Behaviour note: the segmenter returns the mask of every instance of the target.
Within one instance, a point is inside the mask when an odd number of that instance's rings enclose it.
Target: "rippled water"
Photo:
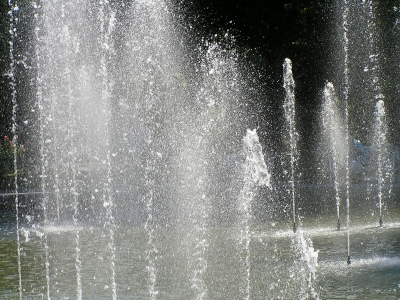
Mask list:
[[[396,221],[397,212],[386,218],[385,228],[379,228],[372,218],[355,218],[351,232],[351,244],[352,264],[347,266],[346,231],[335,232],[335,217],[304,219],[301,233],[312,240],[314,248],[318,251],[318,263],[311,284],[321,299],[400,299],[400,222]],[[109,241],[106,229],[99,227],[50,226],[44,227],[25,224],[21,232],[21,256],[23,297],[29,299],[47,298],[47,285],[52,299],[75,299],[77,294],[76,249],[75,237],[76,231],[80,232],[81,278],[83,299],[110,299],[112,294],[110,260],[107,245]],[[250,299],[291,299],[312,298],[305,264],[301,261],[293,247],[294,235],[289,222],[275,224],[265,223],[252,226],[250,249]],[[207,264],[203,279],[207,289],[203,299],[242,299],[246,277],[242,270],[239,244],[240,234],[234,226],[211,227],[208,236],[208,251],[201,257]],[[154,232],[154,242],[158,251],[155,266],[157,277],[155,285],[157,299],[189,299],[198,297],[191,286],[192,271],[188,263],[195,254],[185,245],[186,229],[178,226],[157,226]],[[115,231],[115,277],[118,299],[149,299],[149,286],[146,255],[147,234],[144,228],[121,225]],[[19,299],[16,232],[12,213],[3,212],[0,230],[0,298]],[[49,274],[49,280],[46,279],[46,262],[44,234],[47,234]]]

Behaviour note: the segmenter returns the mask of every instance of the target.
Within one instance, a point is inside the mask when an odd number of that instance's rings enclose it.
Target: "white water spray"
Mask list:
[[[292,239],[292,247],[295,253],[295,259],[293,272],[296,277],[296,283],[299,284],[299,289],[297,293],[298,299],[314,299],[318,300],[319,296],[315,288],[314,283],[316,279],[316,272],[318,265],[318,255],[319,251],[315,250],[312,242],[310,238],[305,235],[302,228],[299,228],[295,235],[294,239]]]
[[[286,58],[283,65],[284,82],[285,96],[284,109],[287,129],[289,136],[290,158],[290,181],[291,189],[292,209],[293,227],[293,231],[296,232],[296,204],[295,197],[296,199],[295,190],[295,171],[298,153],[297,152],[297,140],[298,138],[296,129],[295,112],[295,95],[294,93],[295,85],[292,72],[292,63],[290,59]]]
[[[341,119],[337,105],[338,100],[335,94],[335,90],[333,84],[328,82],[325,86],[323,94],[323,104],[322,113],[324,134],[327,139],[326,143],[329,145],[329,150],[332,160],[332,165],[333,181],[335,193],[337,220],[337,229],[340,230],[340,223],[341,187],[345,180],[345,174],[342,173],[345,169],[346,161],[346,153],[347,146],[344,137],[345,137],[342,119]]]
[[[377,156],[376,159],[377,164],[376,166],[377,188],[378,203],[379,215],[379,225],[383,226],[382,208],[384,203],[384,197],[390,195],[391,185],[392,170],[387,148],[386,133],[387,130],[386,125],[386,113],[384,104],[384,100],[378,100],[375,106],[375,113],[374,144]]]
[[[244,258],[244,265],[246,272],[246,285],[243,292],[244,299],[250,299],[251,290],[250,281],[251,270],[250,255],[250,244],[251,240],[250,223],[252,216],[252,203],[257,192],[257,187],[264,186],[270,188],[270,175],[264,159],[264,155],[262,149],[256,129],[252,130],[248,129],[246,135],[243,139],[243,143],[245,159],[243,168],[244,170],[244,185],[240,193],[240,205],[239,209],[240,215],[241,239],[240,244],[243,245],[242,251]]]
[[[49,199],[49,195],[45,179],[47,176],[46,166],[48,163],[47,158],[45,152],[45,141],[44,134],[43,130],[40,130],[40,149],[41,171],[41,187],[43,194],[42,208],[43,210],[43,225],[46,226],[48,221],[48,214],[47,210]],[[44,84],[44,79],[38,75],[37,79],[36,90],[36,97],[40,115],[39,118],[40,124],[40,128],[44,128],[45,124],[44,120],[45,116],[43,112],[44,104],[43,92],[42,88]],[[50,262],[49,255],[48,234],[45,230],[43,234],[44,236],[45,259],[46,285],[46,294],[48,299],[51,299],[50,288]],[[40,2],[36,2],[35,7],[35,35],[36,41],[40,41],[40,8],[41,10]],[[41,68],[42,60],[40,46],[36,45],[35,53],[36,57],[36,65],[39,70]],[[57,215],[58,221],[60,212],[59,207],[59,196],[56,196],[57,200]]]
[[[144,227],[147,234],[147,246],[145,252],[145,256],[147,263],[146,269],[148,274],[148,289],[149,297],[153,300],[157,298],[158,292],[156,288],[157,276],[157,271],[156,262],[158,258],[158,251],[155,244],[155,226],[153,218],[154,194],[151,189],[154,185],[154,180],[151,179],[151,173],[154,172],[155,168],[153,161],[155,159],[156,155],[153,150],[149,152],[153,157],[148,158],[146,162],[145,175],[146,179],[145,186],[149,189],[143,199],[146,206],[147,212],[147,216],[146,221]]]
[[[111,275],[112,297],[113,300],[117,300],[117,292],[115,264],[115,251],[114,232],[115,228],[113,211],[114,209],[114,201],[111,189],[112,180],[111,159],[111,149],[110,140],[111,136],[110,132],[111,122],[111,91],[113,84],[109,79],[108,70],[108,58],[111,54],[113,49],[112,40],[112,35],[115,25],[115,14],[110,7],[110,2],[106,0],[101,2],[99,10],[100,29],[102,52],[100,66],[100,70],[102,78],[102,84],[101,82],[102,91],[101,95],[102,101],[105,105],[104,113],[106,117],[106,148],[106,162],[107,175],[104,181],[104,201],[103,205],[106,211],[106,222],[105,226],[109,232],[109,237],[108,250],[110,251],[110,255],[109,259]]]
[[[77,151],[76,142],[74,138],[74,128],[76,127],[75,120],[73,117],[75,108],[75,98],[73,94],[72,72],[70,64],[66,66],[65,71],[67,90],[67,94],[68,108],[67,112],[69,116],[67,127],[67,140],[72,149],[66,154],[69,162],[70,174],[71,177],[68,183],[68,191],[72,198],[73,214],[72,219],[74,227],[78,229],[75,230],[75,262],[77,286],[76,291],[78,300],[82,300],[82,278],[81,273],[82,265],[80,241],[80,230],[78,226],[79,203],[77,185],[77,170],[76,165],[78,152]],[[63,34],[62,41],[65,45],[74,44],[70,35],[68,26],[64,25],[63,28]],[[65,16],[64,8],[62,5],[61,15]]]
[[[344,0],[343,3],[342,23],[343,35],[343,41],[344,63],[344,68],[343,72],[344,76],[344,88],[343,92],[345,111],[345,132],[346,158],[346,164],[345,162],[346,170],[346,184],[345,182],[346,190],[346,215],[347,237],[347,257],[348,255],[347,263],[350,264],[351,263],[350,254],[350,201],[349,184],[350,186],[349,177],[349,114],[348,110],[349,104],[349,89],[350,85],[349,76],[349,66],[348,47],[349,41],[347,33],[349,24],[348,23],[349,5],[347,0]]]

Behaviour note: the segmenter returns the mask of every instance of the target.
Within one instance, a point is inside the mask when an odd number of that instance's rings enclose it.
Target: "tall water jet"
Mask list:
[[[109,1],[105,0],[104,2],[100,2],[99,14],[100,36],[100,42],[102,49],[100,66],[101,82],[101,99],[102,103],[105,103],[105,134],[106,138],[105,145],[107,150],[105,158],[105,166],[107,174],[105,177],[103,185],[103,205],[106,211],[105,214],[105,227],[108,231],[109,236],[108,249],[110,253],[109,258],[110,270],[111,274],[110,278],[111,282],[112,298],[113,300],[117,300],[117,290],[115,264],[115,233],[114,210],[114,197],[112,193],[112,173],[111,150],[110,140],[111,136],[110,130],[112,117],[111,112],[111,100],[112,88],[114,84],[110,79],[109,72],[109,58],[112,54],[113,50],[112,36],[115,25],[115,14],[110,5]]]
[[[322,117],[324,133],[324,137],[328,140],[326,142],[329,148],[330,158],[332,161],[332,170],[328,170],[333,173],[333,183],[335,192],[337,223],[337,230],[340,230],[340,217],[341,195],[341,190],[345,182],[345,175],[344,173],[346,161],[345,155],[347,147],[344,138],[345,137],[342,119],[339,113],[338,104],[338,100],[336,96],[334,87],[332,83],[328,82],[325,86],[323,94]]]
[[[47,45],[41,49],[44,56],[45,50],[50,50],[40,66],[46,70],[38,70],[38,77],[49,75],[48,70],[55,67],[57,71],[52,74],[51,78],[46,78],[45,86],[48,90],[43,92],[49,92],[46,96],[50,98],[50,114],[46,116],[48,122],[41,130],[47,131],[47,126],[52,127],[50,136],[44,141],[48,143],[46,154],[60,161],[59,172],[50,174],[52,165],[48,166],[47,174],[51,178],[44,178],[47,180],[57,178],[56,180],[47,182],[48,187],[58,184],[54,189],[62,203],[57,203],[57,214],[54,221],[60,222],[59,215],[65,215],[64,208],[70,208],[72,223],[75,229],[75,247],[74,251],[76,276],[76,298],[81,300],[83,296],[82,285],[82,264],[80,238],[81,234],[78,225],[79,204],[78,195],[78,157],[80,150],[78,150],[78,140],[74,137],[79,125],[75,116],[78,99],[75,95],[77,84],[74,63],[79,52],[79,41],[72,30],[73,26],[70,22],[69,15],[72,11],[68,10],[70,3],[56,5],[52,3],[42,3],[42,14],[60,14],[61,18],[59,27],[54,27],[54,23],[51,17],[46,18],[47,24],[43,24],[42,30],[52,37],[43,40],[54,44],[51,48]],[[51,203],[44,203],[48,207]],[[53,210],[50,205],[48,211]],[[67,170],[66,175],[62,173]],[[63,83],[61,88],[60,81]]]
[[[17,138],[18,140],[17,131],[17,113],[18,109],[17,96],[17,87],[15,75],[16,69],[16,61],[14,51],[14,46],[15,40],[17,36],[16,20],[15,14],[19,9],[17,4],[13,0],[9,0],[8,2],[10,9],[9,14],[8,12],[10,22],[9,23],[10,42],[9,40],[10,48],[9,52],[10,60],[10,67],[8,75],[10,82],[12,107],[12,133],[13,135],[11,143],[14,145],[13,154],[14,187],[15,193],[14,200],[16,212],[16,223],[17,245],[18,265],[19,287],[19,296],[22,300],[22,284],[21,261],[20,227],[19,212],[19,198],[18,177],[18,173]]]
[[[311,239],[310,239],[304,235],[303,230],[296,225],[296,211],[295,178],[296,162],[297,164],[298,154],[297,148],[298,134],[296,128],[295,91],[295,84],[292,71],[292,63],[290,59],[286,58],[283,65],[283,74],[285,94],[284,108],[285,116],[287,137],[289,146],[289,151],[290,163],[289,174],[290,192],[292,203],[293,230],[295,235],[291,240],[291,246],[294,252],[294,263],[292,273],[296,273],[300,271],[300,275],[296,284],[299,289],[298,296],[303,299],[311,297],[318,300],[318,295],[315,291],[313,285],[313,281],[315,278],[315,272],[317,264],[318,251],[314,251]]]
[[[47,225],[48,219],[47,207],[48,205],[50,195],[46,183],[47,172],[46,167],[48,164],[47,158],[45,152],[45,148],[44,129],[45,123],[44,119],[47,117],[43,114],[44,104],[44,98],[43,91],[44,81],[43,77],[39,76],[37,78],[36,95],[36,99],[39,112],[39,127],[41,128],[40,133],[40,148],[39,152],[41,165],[40,169],[41,175],[41,181],[40,186],[43,193],[42,201],[43,219],[43,223]],[[45,231],[43,236],[45,253],[45,262],[46,284],[46,295],[49,300],[51,296],[50,291],[50,271],[49,252],[48,233]],[[40,4],[35,3],[35,37],[36,41],[40,41],[41,37],[40,27],[42,27],[40,23]],[[38,45],[35,50],[36,61],[36,65],[39,70],[41,68],[42,60],[41,51]],[[59,221],[60,215],[60,199],[59,194],[56,195],[57,209],[57,218]],[[57,182],[55,186],[59,186]]]
[[[270,175],[267,166],[265,162],[261,144],[255,128],[254,130],[247,129],[246,135],[243,139],[243,150],[245,158],[243,167],[244,177],[243,175],[244,184],[239,196],[239,206],[241,234],[241,243],[243,246],[244,258],[243,260],[246,272],[246,285],[243,293],[244,299],[250,299],[250,274],[251,270],[250,255],[250,244],[251,240],[250,223],[252,215],[252,204],[258,188],[264,186],[270,188]]]
[[[342,25],[343,34],[342,38],[344,40],[342,41],[344,56],[343,83],[344,87],[343,91],[344,111],[345,116],[344,120],[345,126],[345,130],[344,135],[345,139],[346,151],[345,173],[346,181],[345,185],[346,189],[346,215],[347,237],[347,262],[349,266],[351,264],[350,249],[350,194],[349,190],[350,182],[349,155],[349,92],[350,88],[349,69],[349,63],[348,46],[349,48],[348,29],[349,25],[348,23],[349,5],[347,0],[343,0]]]
[[[74,85],[73,80],[72,69],[73,64],[69,61],[65,66],[64,75],[65,82],[67,89],[64,100],[67,102],[67,114],[69,117],[67,123],[66,140],[70,147],[66,157],[69,166],[70,172],[69,182],[67,184],[67,189],[71,196],[72,200],[73,213],[72,214],[72,223],[75,228],[75,258],[76,280],[77,285],[76,288],[76,295],[78,300],[81,300],[83,296],[82,283],[82,276],[81,272],[82,268],[82,264],[80,240],[80,230],[78,227],[78,206],[79,202],[78,197],[77,175],[78,172],[76,163],[77,163],[78,150],[76,145],[75,134],[77,126],[78,126],[76,118],[73,117],[76,103],[75,102],[76,100],[73,94]],[[79,49],[79,44],[73,41],[73,37],[71,35],[69,26],[65,24],[63,19],[66,17],[66,13],[64,5],[61,6],[61,17],[63,26],[62,29],[61,44],[66,47],[71,44],[75,46],[75,53],[67,51],[66,56],[66,61],[74,59],[74,55]]]
[[[295,112],[295,95],[294,93],[295,85],[292,72],[292,63],[290,59],[286,58],[283,65],[283,73],[284,81],[283,85],[285,90],[285,100],[284,105],[285,117],[288,135],[289,150],[290,160],[290,178],[289,182],[290,184],[290,191],[292,203],[293,232],[296,232],[296,214],[295,175],[296,163],[298,154],[297,151],[297,140],[298,138],[296,129]]]
[[[202,263],[206,264],[205,256],[206,246],[199,245],[197,241],[203,241],[207,230],[207,210],[201,205],[207,201],[205,188],[206,180],[199,186],[205,175],[201,149],[194,149],[193,145],[197,144],[193,126],[185,126],[191,105],[187,90],[186,70],[183,64],[184,51],[178,41],[179,36],[174,27],[171,9],[167,1],[133,1],[124,8],[127,12],[125,16],[121,17],[119,30],[124,42],[117,52],[121,60],[115,62],[116,73],[114,75],[118,80],[115,91],[119,98],[115,106],[115,126],[123,138],[115,141],[115,178],[118,182],[113,186],[117,189],[119,204],[118,215],[124,220],[132,223],[143,222],[147,238],[145,253],[148,293],[151,300],[158,297],[158,261],[159,255],[157,231],[157,223],[172,222],[185,223],[181,236],[185,236],[182,242],[188,254],[188,262],[187,268],[191,273],[187,279],[192,288],[195,299],[207,291],[202,279]],[[194,252],[198,256],[194,258],[190,257]],[[197,258],[204,261],[197,264]]]
[[[176,179],[173,183],[177,197],[178,216],[184,227],[184,247],[188,252],[188,274],[194,299],[210,298],[205,276],[209,273],[208,259],[209,255],[209,247],[210,223],[226,218],[225,214],[220,214],[220,202],[223,210],[231,213],[229,200],[224,194],[225,182],[227,174],[221,174],[225,163],[236,163],[230,160],[229,154],[235,153],[237,146],[235,140],[231,138],[236,124],[232,118],[235,111],[236,101],[242,97],[236,52],[227,52],[215,43],[208,43],[200,48],[199,64],[196,68],[198,80],[194,86],[195,90],[194,101],[186,103],[187,107],[179,117],[176,127],[173,131],[177,134],[175,145],[177,149],[178,161],[176,168]]]
[[[380,54],[378,47],[376,33],[377,35],[375,10],[376,6],[374,1],[371,0],[367,1],[363,1],[364,11],[366,12],[367,20],[368,37],[369,47],[368,64],[363,71],[369,73],[371,95],[373,98],[372,102],[375,106],[374,114],[375,116],[375,120],[372,137],[375,152],[374,165],[376,172],[372,176],[376,176],[377,184],[377,189],[376,193],[372,193],[374,198],[377,194],[378,200],[377,204],[379,211],[379,225],[383,227],[382,208],[383,198],[385,193],[383,189],[386,187],[390,195],[390,189],[391,168],[390,163],[388,160],[388,153],[386,137],[386,115],[384,101],[385,97],[382,91],[381,82]]]

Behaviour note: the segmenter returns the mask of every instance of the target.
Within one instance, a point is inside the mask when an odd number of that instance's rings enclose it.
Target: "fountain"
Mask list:
[[[388,154],[387,100],[374,98],[375,111],[368,117],[376,121],[371,126],[371,153],[377,163],[363,164],[363,173],[370,167],[376,181],[380,226],[372,226],[370,212],[376,209],[359,190],[371,188],[352,179],[356,158],[349,141],[355,134],[351,122],[354,111],[353,105],[351,24],[349,20],[352,8],[345,0],[342,4],[341,23],[343,62],[339,77],[326,84],[321,98],[321,169],[321,182],[311,183],[301,179],[300,160],[308,161],[309,155],[302,152],[300,130],[295,108],[295,70],[290,59],[285,59],[283,66],[283,89],[273,95],[282,100],[282,152],[277,155],[256,114],[260,94],[250,92],[257,81],[257,72],[246,64],[246,57],[236,50],[234,39],[227,33],[223,38],[230,48],[223,47],[217,37],[196,44],[178,22],[174,2],[161,0],[109,1],[35,1],[21,4],[23,13],[29,13],[32,30],[29,45],[29,75],[21,76],[25,63],[19,63],[21,47],[13,47],[18,33],[18,5],[10,0],[10,78],[13,94],[13,145],[17,143],[17,135],[33,135],[32,171],[18,173],[19,157],[15,146],[13,156],[15,176],[14,192],[0,195],[5,199],[13,199],[13,209],[5,210],[0,220],[1,255],[4,269],[0,271],[0,298],[93,299],[324,299],[350,297],[356,298],[387,299],[398,297],[400,264],[398,244],[400,224],[396,220],[400,213],[395,207],[383,217],[385,204],[393,204],[391,158]],[[346,202],[346,225],[341,225],[343,202]],[[335,211],[336,230],[332,230],[332,217]],[[310,189],[319,193],[317,197],[305,193]],[[19,86],[25,80],[29,82],[29,88]],[[350,242],[350,215],[352,219]]]

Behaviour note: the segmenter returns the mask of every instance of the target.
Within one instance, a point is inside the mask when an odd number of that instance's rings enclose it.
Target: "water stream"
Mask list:
[[[290,161],[290,179],[291,191],[292,209],[293,227],[293,231],[296,232],[296,206],[295,183],[295,176],[297,156],[298,156],[297,149],[297,140],[298,138],[296,128],[295,99],[294,88],[295,90],[295,85],[292,72],[292,63],[290,59],[286,58],[283,67],[284,78],[285,100],[284,105],[286,124],[287,124],[288,138]]]
[[[349,155],[349,92],[350,88],[349,69],[349,54],[348,56],[349,49],[348,28],[349,26],[348,21],[348,17],[350,6],[349,2],[345,0],[343,2],[342,24],[343,36],[343,43],[342,41],[344,56],[344,67],[343,71],[344,77],[344,85],[343,96],[345,116],[344,121],[345,127],[345,131],[344,133],[346,149],[347,150],[345,167],[346,171],[346,181],[345,185],[346,189],[346,216],[347,238],[347,261],[349,265],[351,263],[350,250],[350,195],[349,191],[350,183]]]
[[[323,95],[322,116],[322,120],[325,140],[324,142],[329,148],[330,157],[329,158],[332,162],[333,186],[334,184],[336,206],[337,224],[337,229],[340,230],[340,212],[342,196],[342,191],[345,185],[346,151],[347,147],[344,138],[344,126],[341,115],[344,115],[339,113],[338,101],[333,84],[328,82],[325,86]]]
[[[16,147],[18,138],[17,133],[17,114],[18,108],[17,95],[17,87],[15,75],[16,61],[14,51],[14,45],[17,34],[16,21],[15,14],[19,9],[17,5],[13,0],[9,0],[8,2],[10,9],[8,14],[10,18],[10,27],[9,31],[11,36],[10,45],[10,70],[8,76],[10,80],[10,84],[12,89],[12,105],[13,109],[12,114],[12,131],[13,135],[12,142],[14,146],[13,157],[13,168],[15,176],[14,184],[15,192],[14,200],[15,204],[16,216],[15,220],[16,224],[17,240],[18,266],[19,282],[20,299],[22,299],[22,283],[21,260],[20,231],[19,208],[19,202],[18,175],[18,158],[17,154],[18,148]]]

